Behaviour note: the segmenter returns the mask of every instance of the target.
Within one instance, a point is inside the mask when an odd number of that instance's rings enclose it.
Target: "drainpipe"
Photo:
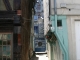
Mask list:
[[[49,0],[49,17],[50,15],[50,1],[52,0]],[[49,19],[50,21],[50,18]]]
[[[54,0],[54,15],[55,27],[55,34],[61,46],[64,51],[63,55],[64,53],[64,60],[68,60],[68,52],[63,44],[59,35],[57,31],[57,9],[56,0]]]
[[[50,59],[53,60],[54,60],[53,51],[53,43],[50,43],[49,41],[50,47]],[[49,0],[49,17],[51,12],[50,11],[50,6],[51,8],[50,4],[51,0]],[[49,19],[50,21],[50,16]],[[49,27],[49,29],[50,29],[50,28]]]

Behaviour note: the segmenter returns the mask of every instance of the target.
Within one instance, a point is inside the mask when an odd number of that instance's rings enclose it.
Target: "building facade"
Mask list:
[[[0,0],[0,60],[16,60],[16,59],[20,60],[21,58],[20,59],[21,47],[21,30],[20,17],[20,13],[17,14],[17,10],[20,10],[20,0]]]
[[[51,60],[78,60],[80,59],[79,54],[80,56],[80,52],[79,49],[80,51],[79,42],[80,44],[79,39],[79,35],[80,37],[79,32],[79,30],[80,26],[79,28],[80,16],[80,10],[79,12],[80,8],[79,5],[80,7],[80,1],[76,0],[58,0],[60,1],[56,0],[49,0],[49,4],[47,1],[48,0],[43,0],[45,1],[44,4],[44,10],[48,8],[46,6],[48,5],[45,5],[45,2],[47,2],[49,6],[48,9],[49,7],[49,13],[45,12],[46,13],[48,13],[43,16],[45,17],[45,15],[49,16],[50,19],[45,20],[47,19],[45,18],[44,19],[45,21],[49,21],[50,23],[45,22],[44,25],[45,30],[49,30],[48,31],[45,31],[45,36],[50,29],[52,33],[53,32],[55,35],[57,39],[55,43],[57,44],[53,45],[52,44],[53,50],[49,49],[48,48],[49,57],[51,54]],[[46,26],[47,24],[47,26],[52,25],[52,26],[45,28]],[[49,53],[53,51],[53,54]],[[48,47],[51,47],[49,44]]]
[[[41,52],[45,52],[46,50],[46,43],[44,35],[44,17],[43,13],[44,15],[43,6],[43,0],[36,0],[35,9],[34,22],[34,48],[35,52],[39,52],[37,53]]]

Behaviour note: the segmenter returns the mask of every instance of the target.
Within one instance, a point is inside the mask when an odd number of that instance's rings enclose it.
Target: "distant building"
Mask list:
[[[35,7],[35,11],[34,20],[34,36],[35,34],[34,41],[34,47],[36,52],[45,52],[46,50],[46,43],[44,35],[44,17],[43,13],[44,15],[43,8],[43,1],[41,0],[37,0]]]

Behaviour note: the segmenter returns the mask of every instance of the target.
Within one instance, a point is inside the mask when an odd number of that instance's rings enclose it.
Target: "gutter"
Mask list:
[[[50,4],[51,0],[49,0],[49,17],[50,15]],[[50,21],[50,18],[49,19]]]
[[[54,32],[59,42],[59,43],[61,46],[63,50],[64,58],[64,60],[68,60],[69,59],[68,56],[68,52],[63,44],[59,35],[57,31],[57,5],[56,7],[57,3],[56,5],[56,0],[54,0],[54,16],[55,28],[55,32]]]
[[[54,58],[53,55],[54,57],[53,52],[53,43],[50,43],[49,41],[50,47],[50,60],[54,60]],[[50,7],[51,5],[50,4],[51,0],[49,0],[49,21],[50,19],[50,12],[51,14]],[[49,27],[49,29],[50,29],[50,28]]]

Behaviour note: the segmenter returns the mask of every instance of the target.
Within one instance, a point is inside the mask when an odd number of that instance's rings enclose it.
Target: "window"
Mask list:
[[[62,20],[57,20],[57,27],[61,27],[62,25]]]
[[[38,30],[39,32],[38,27],[38,26],[34,26],[34,33],[38,34]]]
[[[7,33],[0,33],[0,60],[11,60],[11,40],[12,42],[11,38],[11,34]]]
[[[34,16],[34,21],[37,21],[38,20],[38,16]]]

